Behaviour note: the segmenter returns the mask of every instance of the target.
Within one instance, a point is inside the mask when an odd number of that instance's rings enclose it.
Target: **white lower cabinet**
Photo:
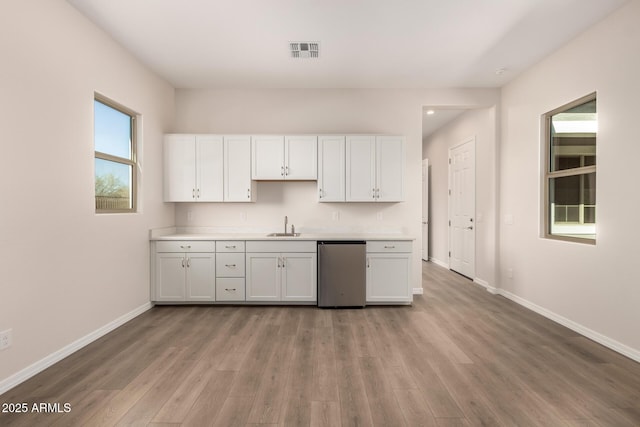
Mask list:
[[[236,302],[245,300],[245,278],[216,278],[216,301],[221,302],[227,301],[228,302]]]
[[[246,301],[282,302],[315,302],[317,298],[317,258],[315,241],[297,241],[293,242],[285,241],[272,242],[258,241],[252,242],[248,240],[246,259]]]
[[[411,264],[412,260],[411,247],[412,241],[372,241],[367,243],[366,303],[411,303],[413,296],[411,285]]]
[[[216,300],[220,302],[234,302],[245,301],[245,241],[216,241]]]
[[[281,270],[281,261],[280,254],[276,253],[246,253],[246,301],[280,301]]]
[[[315,302],[317,299],[317,253],[282,253],[282,262],[281,297],[283,301],[304,301]]]
[[[197,301],[215,301],[215,253],[187,252],[161,252],[156,249],[154,278],[155,282],[155,301],[168,302]],[[184,247],[185,250],[191,249]]]
[[[152,300],[156,302],[174,303],[179,302],[258,302],[314,304],[317,300],[317,242],[306,240],[258,240],[250,241],[155,241],[152,259]],[[366,304],[407,304],[412,302],[411,274],[412,260],[412,241],[368,241],[366,252]]]

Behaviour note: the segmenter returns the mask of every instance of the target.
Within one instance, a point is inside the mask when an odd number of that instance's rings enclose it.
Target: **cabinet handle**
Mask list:
[[[193,188],[192,191],[192,198],[195,199],[195,188]]]
[[[380,191],[378,187],[376,190],[376,198],[380,198],[379,191]]]
[[[317,190],[319,191],[319,198],[322,198],[323,197],[322,192],[323,194],[322,189]]]
[[[225,248],[228,249],[235,249],[236,247],[236,245],[226,245]]]
[[[370,268],[370,260],[368,257],[366,261],[367,263],[367,268]]]
[[[183,258],[181,263],[183,268],[185,267],[185,259]]]
[[[288,177],[289,173],[289,168],[287,165],[285,168],[285,175],[287,175]]]
[[[181,245],[180,248],[185,249],[189,249],[192,247],[189,245]]]
[[[284,168],[285,167],[281,166],[281,176],[284,176],[285,174]]]
[[[285,266],[286,258],[283,257],[282,260],[282,267],[284,270]]]
[[[199,200],[200,196],[200,190],[198,187],[197,192],[197,197]]]
[[[374,198],[375,200],[376,196],[376,192],[375,194],[376,189],[374,187],[372,190],[372,198]]]
[[[277,268],[280,268],[281,266],[281,259],[282,258],[278,257],[277,262]]]
[[[187,261],[187,266],[189,269],[190,265],[190,258],[188,258]]]
[[[231,292],[235,292],[236,290],[236,288],[225,288],[225,291]]]
[[[231,268],[235,268],[236,266],[236,264],[225,264],[226,267]]]
[[[387,249],[393,249],[396,247],[393,245],[385,245],[384,248]]]
[[[250,189],[251,188],[247,189],[247,198],[250,199],[251,197],[250,193]]]

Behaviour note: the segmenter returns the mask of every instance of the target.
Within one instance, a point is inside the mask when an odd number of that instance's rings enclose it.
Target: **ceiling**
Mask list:
[[[625,0],[193,0],[67,0],[75,7],[109,34],[144,63],[177,88],[406,88],[499,87],[621,5]],[[288,44],[293,41],[316,41],[320,43],[319,59],[291,59]]]

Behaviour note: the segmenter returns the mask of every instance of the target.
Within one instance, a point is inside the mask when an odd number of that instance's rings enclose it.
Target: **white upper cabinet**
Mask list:
[[[317,180],[317,136],[285,136],[285,179],[294,180]]]
[[[231,136],[183,134],[169,134],[164,137],[164,200],[168,202],[250,202],[255,200],[255,184],[251,179],[251,141],[250,136],[235,135]]]
[[[252,179],[257,180],[317,180],[317,136],[252,136]]]
[[[256,201],[256,180],[318,180],[318,202],[398,202],[404,199],[405,140],[400,136],[353,135],[349,136],[320,136],[228,135],[167,134],[164,140],[164,200],[168,202],[249,202]]]
[[[269,180],[280,180],[284,179],[284,136],[254,136],[251,138],[252,152],[252,179]]]
[[[375,201],[376,178],[375,171],[375,136],[346,136],[346,201]]]
[[[318,200],[321,202],[345,202],[345,136],[318,136]]]
[[[223,137],[212,135],[185,135],[171,134],[164,137],[164,165],[165,169],[164,200],[168,202],[211,202],[223,200]]]
[[[399,136],[346,136],[346,202],[398,202],[404,200],[404,165],[405,161],[404,138]]]
[[[404,200],[404,181],[405,155],[404,138],[399,136],[376,136],[376,201],[385,202],[398,202]]]
[[[255,200],[256,187],[254,182],[251,179],[251,137],[239,135],[237,136],[224,136],[224,201],[229,202],[251,202]]]

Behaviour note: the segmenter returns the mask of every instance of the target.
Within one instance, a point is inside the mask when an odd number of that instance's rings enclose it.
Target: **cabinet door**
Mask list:
[[[408,302],[412,301],[412,295],[410,287],[411,254],[403,253],[367,253],[366,302]]]
[[[186,300],[191,301],[215,301],[215,254],[205,253],[189,253],[185,255],[186,275]]]
[[[317,180],[317,136],[287,136],[285,139],[285,179],[296,180]]]
[[[375,201],[375,190],[376,186],[375,171],[375,136],[348,136],[346,139],[346,201]]]
[[[404,200],[404,167],[405,161],[404,138],[396,136],[378,136],[376,140],[376,201],[395,202]]]
[[[250,202],[254,200],[255,192],[255,187],[251,179],[251,141],[249,136],[224,136],[224,173],[225,177],[224,184],[224,201],[231,202]]]
[[[157,253],[155,260],[155,301],[167,301],[176,302],[185,300],[185,269],[186,265],[185,258],[183,253]]]
[[[282,253],[282,301],[316,301],[317,289],[317,255],[314,253]]]
[[[257,180],[282,180],[285,178],[284,151],[284,137],[280,136],[251,136],[252,153],[251,157],[252,167],[252,179]]]
[[[246,301],[280,301],[281,265],[281,259],[279,254],[275,253],[246,253]]]
[[[223,201],[223,140],[221,136],[209,135],[196,135],[196,172],[197,180],[196,197],[197,201],[212,202],[218,202]]]
[[[318,136],[318,200],[321,202],[345,202],[345,136]]]
[[[196,160],[195,135],[185,135],[173,134],[171,135],[165,135],[163,147],[164,151],[164,201],[169,202],[190,202],[195,201],[196,195]]]

